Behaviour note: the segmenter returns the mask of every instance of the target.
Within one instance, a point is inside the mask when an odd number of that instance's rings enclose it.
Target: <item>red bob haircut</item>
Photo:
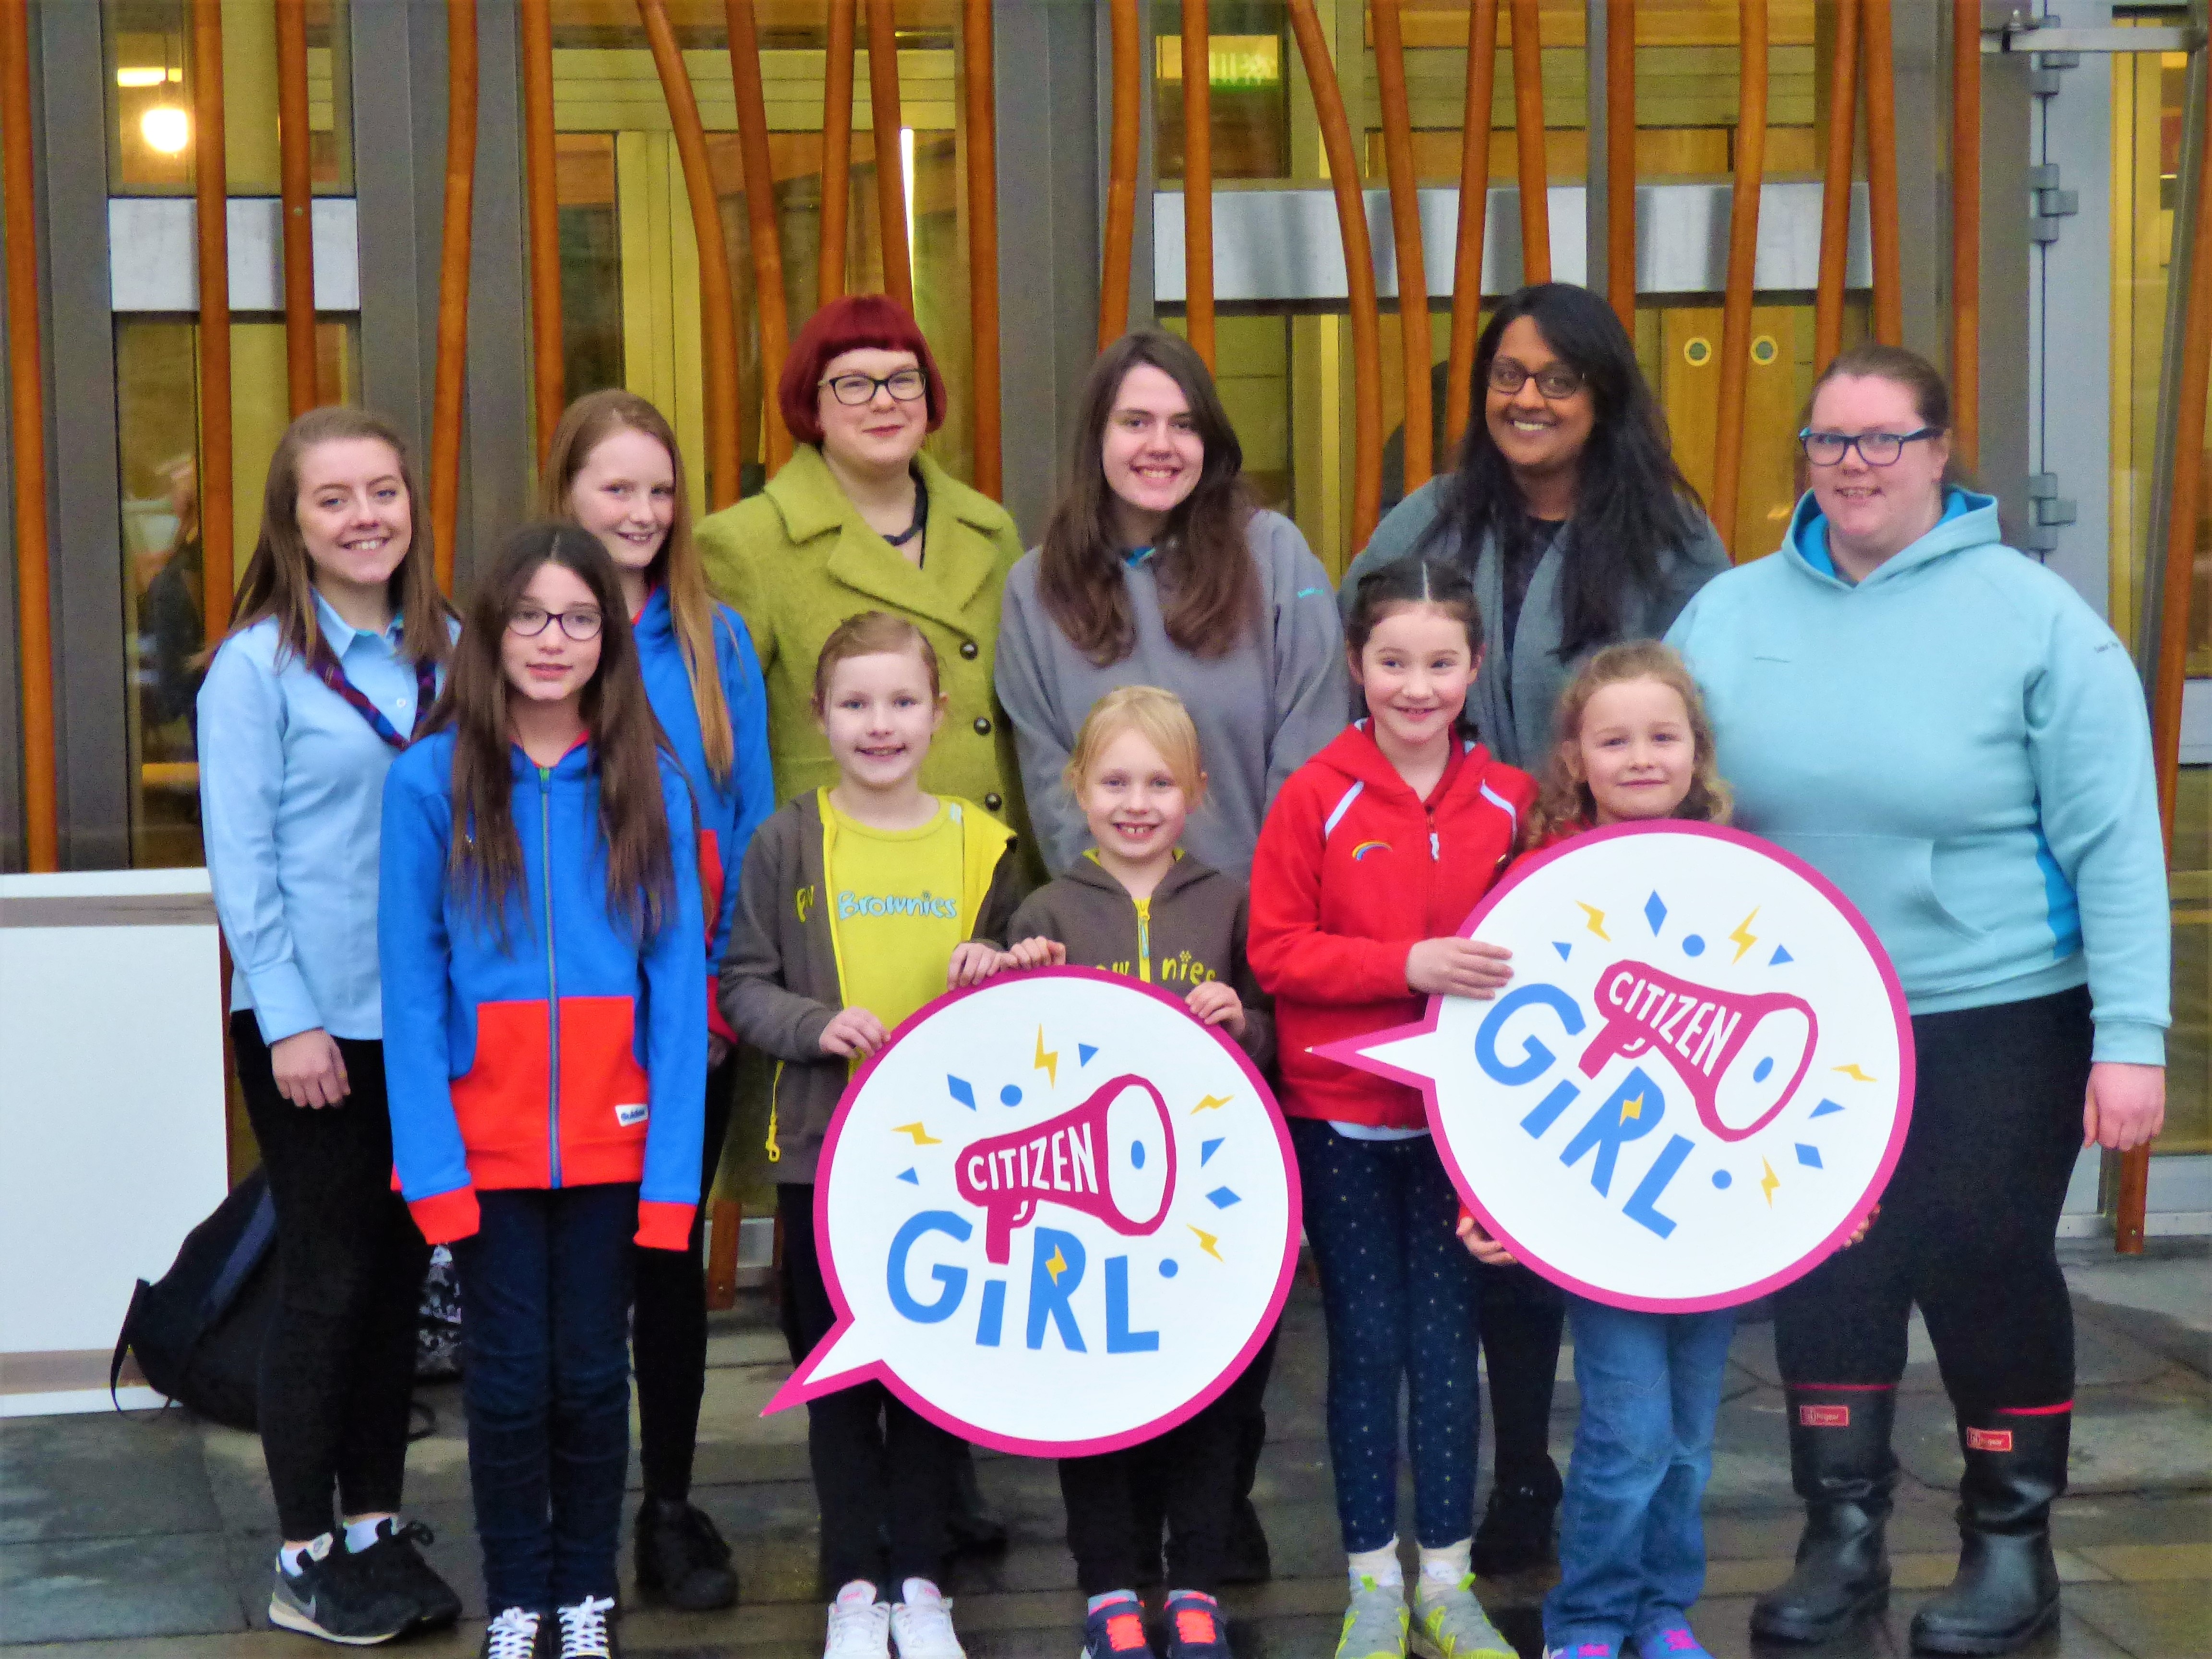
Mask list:
[[[946,416],[947,389],[925,337],[908,312],[893,300],[880,295],[847,295],[819,308],[805,323],[791,346],[778,388],[779,404],[788,432],[797,440],[818,446],[823,436],[818,413],[819,385],[830,363],[845,352],[866,349],[913,352],[925,375],[928,431],[937,431]]]

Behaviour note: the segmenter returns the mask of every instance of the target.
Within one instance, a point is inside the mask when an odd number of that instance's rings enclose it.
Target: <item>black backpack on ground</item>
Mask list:
[[[151,1388],[211,1421],[250,1432],[258,1427],[257,1384],[262,1343],[276,1304],[278,1277],[274,1251],[275,1213],[264,1172],[258,1169],[231,1192],[212,1214],[189,1232],[171,1269],[157,1282],[137,1281],[111,1363],[112,1399],[126,1354],[134,1353]]]

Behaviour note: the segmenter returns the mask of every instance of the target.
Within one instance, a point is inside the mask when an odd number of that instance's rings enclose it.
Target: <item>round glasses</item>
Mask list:
[[[910,402],[924,397],[927,386],[927,377],[920,368],[906,368],[882,378],[855,373],[838,375],[817,383],[828,387],[839,403],[850,406],[860,406],[873,401],[878,388],[887,391],[898,402]]]
[[[603,617],[598,610],[579,610],[559,612],[550,611],[534,605],[526,605],[517,608],[507,623],[508,630],[520,637],[535,637],[542,634],[550,623],[557,622],[562,634],[574,641],[583,642],[596,638],[603,629]]]
[[[1801,430],[1798,439],[1808,461],[1815,465],[1830,466],[1840,465],[1849,452],[1856,448],[1863,464],[1870,467],[1885,467],[1896,464],[1907,443],[1941,435],[1942,428],[1924,427],[1905,434],[1872,431],[1854,434],[1830,431]]]
[[[1567,399],[1583,389],[1585,378],[1571,367],[1557,362],[1533,373],[1512,358],[1495,358],[1488,369],[1487,383],[1490,389],[1506,396],[1516,394],[1527,382],[1533,379],[1541,397],[1554,401]]]

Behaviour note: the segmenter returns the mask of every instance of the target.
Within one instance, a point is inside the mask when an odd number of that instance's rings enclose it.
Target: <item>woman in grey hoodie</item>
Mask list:
[[[1278,786],[1347,724],[1349,692],[1332,583],[1293,523],[1255,504],[1241,476],[1242,448],[1202,360],[1185,341],[1147,330],[1127,336],[1102,353],[1089,378],[1063,491],[1041,546],[1015,565],[1006,586],[995,672],[997,692],[1012,722],[1032,823],[1049,872],[1064,873],[1088,844],[1084,818],[1060,780],[1076,733],[1097,698],[1124,684],[1153,684],[1176,693],[1194,717],[1212,775],[1206,805],[1191,819],[1186,843],[1203,861],[1244,879],[1262,818]]]

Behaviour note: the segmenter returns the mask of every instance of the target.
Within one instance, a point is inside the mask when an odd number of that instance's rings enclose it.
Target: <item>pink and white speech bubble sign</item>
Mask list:
[[[863,1381],[882,1381],[922,1414],[968,1439],[1020,1455],[1091,1455],[1142,1442],[1189,1418],[1236,1379],[1273,1326],[1296,1267],[1300,1196],[1287,1131],[1262,1079],[1229,1038],[1192,1018],[1179,998],[1122,976],[1071,968],[1012,975],[939,999],[915,1014],[852,1080],[827,1134],[815,1198],[815,1232],[836,1323],[766,1407],[770,1413]]]
[[[1650,1311],[1692,1311],[1741,1304],[1792,1281],[1840,1246],[1878,1201],[1905,1140],[1912,1094],[1913,1048],[1905,998],[1888,958],[1856,908],[1816,871],[1785,852],[1731,829],[1672,822],[1597,830],[1519,866],[1477,908],[1460,933],[1510,948],[1516,976],[1493,1001],[1433,996],[1420,1022],[1323,1047],[1320,1053],[1422,1089],[1437,1142],[1462,1197],[1487,1230],[1541,1274],[1578,1295]]]

